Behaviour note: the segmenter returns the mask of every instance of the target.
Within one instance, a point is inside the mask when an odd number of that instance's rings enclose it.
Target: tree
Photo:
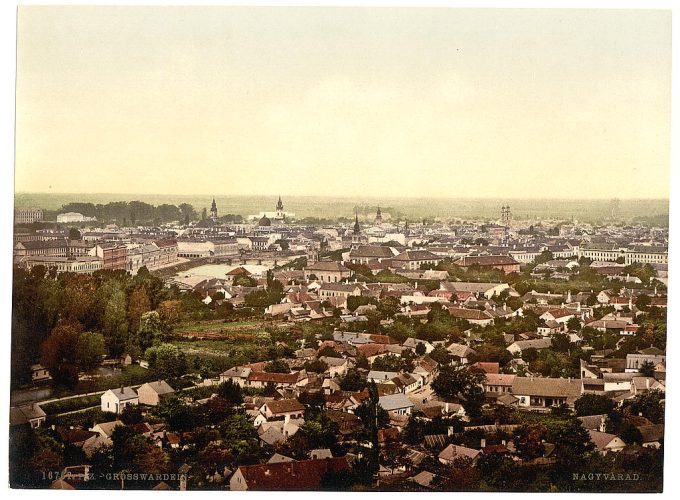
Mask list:
[[[570,342],[569,335],[559,333],[552,336],[552,342],[551,346],[554,351],[563,353],[568,352],[571,344]]]
[[[574,406],[577,416],[583,416],[608,414],[614,409],[614,402],[607,396],[595,394],[584,394],[574,402]]]
[[[100,333],[90,332],[82,332],[78,338],[76,349],[76,354],[77,364],[80,370],[87,372],[92,371],[100,365],[106,353],[104,338]]]
[[[426,352],[426,347],[424,343],[420,342],[416,345],[415,351],[418,356],[423,356]]]
[[[144,421],[142,410],[139,405],[127,405],[124,409],[121,415],[121,420],[124,424],[128,425],[132,425],[140,423]]]
[[[538,350],[535,348],[531,347],[526,349],[521,352],[521,358],[525,361],[530,363],[536,361],[538,358]]]
[[[131,331],[136,332],[139,328],[142,315],[150,310],[150,300],[146,291],[146,289],[143,285],[139,285],[135,287],[130,295],[128,307],[128,314],[130,329]]]
[[[463,367],[442,366],[439,373],[432,383],[432,388],[437,395],[443,398],[449,399],[458,398],[462,399],[462,404],[468,416],[473,419],[481,417],[481,408],[485,400],[485,393],[482,385],[485,380],[485,373],[480,370]]]
[[[542,424],[525,424],[515,430],[514,441],[519,457],[525,460],[531,460],[543,456],[545,448],[543,443],[548,430]]]
[[[182,203],[178,207],[182,215],[185,226],[189,224],[189,223],[197,218],[197,213],[193,206],[187,203]]]
[[[657,390],[651,390],[638,396],[637,396],[632,400],[627,402],[624,407],[625,412],[632,415],[637,415],[641,414],[654,423],[664,423],[664,405],[662,402],[665,398],[664,394]]]
[[[654,364],[650,361],[645,361],[640,365],[639,370],[639,372],[641,376],[648,377],[654,377],[655,373],[655,368]]]
[[[350,391],[354,392],[362,390],[366,386],[366,382],[361,376],[357,370],[351,367],[340,380],[340,388],[344,391]]]
[[[374,360],[371,366],[372,369],[375,370],[391,372],[401,372],[403,364],[403,360],[399,357],[395,355],[389,354],[384,356],[379,357]]]
[[[158,311],[150,311],[143,314],[142,313],[136,338],[139,348],[144,351],[153,345],[155,339],[163,337],[163,326]]]
[[[285,360],[279,359],[275,359],[265,364],[264,369],[265,372],[274,373],[290,373],[290,368],[288,364]]]
[[[183,310],[182,301],[178,300],[163,300],[159,305],[157,309],[162,323],[169,332],[174,325],[175,325],[181,321]]]
[[[429,357],[441,365],[448,365],[451,360],[451,356],[444,346],[437,346],[429,353]]]
[[[219,384],[217,393],[220,397],[224,399],[233,406],[243,404],[243,396],[241,387],[237,384],[230,380],[228,380]]]
[[[395,469],[403,467],[407,470],[411,467],[412,463],[409,457],[409,450],[398,441],[390,441],[384,445],[381,452],[381,462],[394,474]]]
[[[556,450],[556,455],[558,466],[567,472],[570,472],[581,465],[585,457],[594,449],[594,445],[591,440],[589,434],[576,417],[571,417],[564,419],[552,419],[546,422],[547,431],[547,441],[553,443],[558,443]]]
[[[80,231],[76,228],[72,226],[69,230],[69,240],[80,240],[82,239],[82,235]]]
[[[149,367],[157,377],[163,379],[180,377],[185,374],[187,370],[186,359],[184,353],[175,345],[166,343],[162,343],[155,346],[148,348],[145,353],[145,357],[149,363]]]
[[[579,319],[576,317],[571,317],[567,322],[567,326],[570,331],[580,331],[581,327],[581,323]]]
[[[304,369],[309,372],[320,373],[324,373],[328,368],[328,364],[320,359],[314,359],[316,360],[311,360],[304,363]]]
[[[367,437],[371,444],[367,452],[367,471],[374,475],[379,469],[379,449],[378,432],[379,428],[386,426],[389,422],[389,416],[385,410],[380,406],[377,386],[374,382],[370,382],[367,387],[368,393],[368,397],[356,408],[355,413],[361,420]]]
[[[105,337],[109,354],[116,357],[123,354],[127,345],[128,337],[128,323],[126,309],[126,299],[125,294],[120,284],[110,279],[106,284],[106,289],[111,291],[108,295],[104,291],[105,299],[103,326],[103,333]]]
[[[334,348],[329,345],[326,345],[318,351],[317,356],[320,357],[324,357],[341,358],[342,356],[341,354],[337,352]]]
[[[70,387],[74,387],[78,381],[78,353],[77,348],[80,335],[83,329],[82,325],[78,322],[74,320],[61,320],[52,331],[49,337],[45,340],[41,346],[41,363],[50,373],[53,384],[57,386],[64,385]]]
[[[195,428],[200,420],[199,411],[192,406],[187,405],[184,401],[174,395],[161,400],[154,410],[155,415],[163,419],[168,425],[171,430],[176,431],[187,431]]]

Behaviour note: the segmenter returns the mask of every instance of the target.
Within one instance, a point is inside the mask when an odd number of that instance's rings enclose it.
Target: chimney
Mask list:
[[[290,415],[288,414],[286,414],[284,418],[284,424],[288,424],[290,421]]]
[[[120,391],[121,394],[124,394],[124,386],[121,386]]]
[[[486,442],[485,438],[482,438],[480,441],[480,448],[485,448],[486,446]]]
[[[646,381],[646,389],[649,390],[650,386],[649,376],[648,378],[647,376]]]
[[[445,405],[445,411],[448,416],[449,413],[449,402],[446,402]]]

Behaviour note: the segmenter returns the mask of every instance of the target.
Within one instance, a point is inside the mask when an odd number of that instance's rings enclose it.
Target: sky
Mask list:
[[[394,8],[334,8],[23,6],[18,8],[15,189],[19,192],[90,193],[329,195],[338,196],[564,198],[667,198],[669,194],[671,65],[671,15],[669,11]]]

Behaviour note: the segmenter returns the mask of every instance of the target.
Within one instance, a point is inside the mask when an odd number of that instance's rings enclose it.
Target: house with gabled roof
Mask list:
[[[174,389],[164,380],[157,380],[159,381],[149,382],[144,384],[137,389],[137,393],[139,398],[139,404],[142,404],[152,406],[157,406],[162,398],[170,395],[174,393]]]
[[[450,465],[454,463],[457,458],[464,457],[471,459],[474,466],[481,452],[482,451],[454,444],[450,444],[439,453],[438,458],[441,463],[445,465]]]
[[[596,449],[600,454],[604,455],[610,452],[617,452],[622,450],[626,447],[626,443],[616,435],[596,430],[588,430],[590,439],[594,444]]]
[[[131,387],[119,387],[121,388],[109,389],[101,396],[101,410],[104,412],[110,412],[118,414],[122,414],[125,408],[130,405],[139,405],[139,398],[137,392]]]
[[[321,489],[323,478],[329,474],[337,474],[341,471],[350,470],[346,457],[336,457],[332,458],[316,459],[244,466],[240,466],[231,478],[229,484],[232,491],[258,490],[265,491],[308,491]]]
[[[575,400],[581,396],[582,392],[582,385],[580,380],[568,378],[515,377],[513,381],[512,391],[512,395],[519,398],[519,408],[548,408],[564,404],[572,406]]]

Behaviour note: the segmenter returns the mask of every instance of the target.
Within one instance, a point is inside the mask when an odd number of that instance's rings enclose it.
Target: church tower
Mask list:
[[[352,240],[351,248],[354,249],[358,248],[362,243],[361,227],[360,227],[358,219],[358,214],[355,210],[355,222],[353,227]]]
[[[217,210],[215,198],[213,197],[210,213],[210,217],[214,222],[217,218]]]
[[[378,206],[376,214],[375,221],[376,225],[381,225],[382,221],[382,216],[380,207]]]
[[[276,218],[277,220],[281,220],[285,219],[284,206],[282,202],[281,196],[279,195],[278,201],[276,207]]]

